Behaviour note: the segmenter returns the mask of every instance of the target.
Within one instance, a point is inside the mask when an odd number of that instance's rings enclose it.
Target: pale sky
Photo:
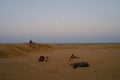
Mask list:
[[[0,43],[8,43],[25,42],[31,39],[34,41],[38,42],[53,43],[111,43],[109,42],[116,43],[120,43],[120,0],[0,0]]]

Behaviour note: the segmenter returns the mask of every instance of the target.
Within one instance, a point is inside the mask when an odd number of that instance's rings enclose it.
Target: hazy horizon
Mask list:
[[[13,43],[26,42],[30,40],[31,39],[36,42],[53,43],[120,43],[120,0],[0,0],[0,43]]]

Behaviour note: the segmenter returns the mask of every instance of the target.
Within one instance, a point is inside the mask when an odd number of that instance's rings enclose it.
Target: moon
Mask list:
[[[57,26],[59,23],[60,22],[56,22]]]

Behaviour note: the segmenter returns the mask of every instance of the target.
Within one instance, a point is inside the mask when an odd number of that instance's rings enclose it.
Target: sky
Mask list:
[[[120,43],[120,0],[0,0],[0,43],[17,43],[26,42],[30,40],[31,39],[36,42],[45,43]]]

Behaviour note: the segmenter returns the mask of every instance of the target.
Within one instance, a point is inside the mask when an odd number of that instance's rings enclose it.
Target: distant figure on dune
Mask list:
[[[33,44],[33,41],[31,40],[28,42],[31,44]]]

